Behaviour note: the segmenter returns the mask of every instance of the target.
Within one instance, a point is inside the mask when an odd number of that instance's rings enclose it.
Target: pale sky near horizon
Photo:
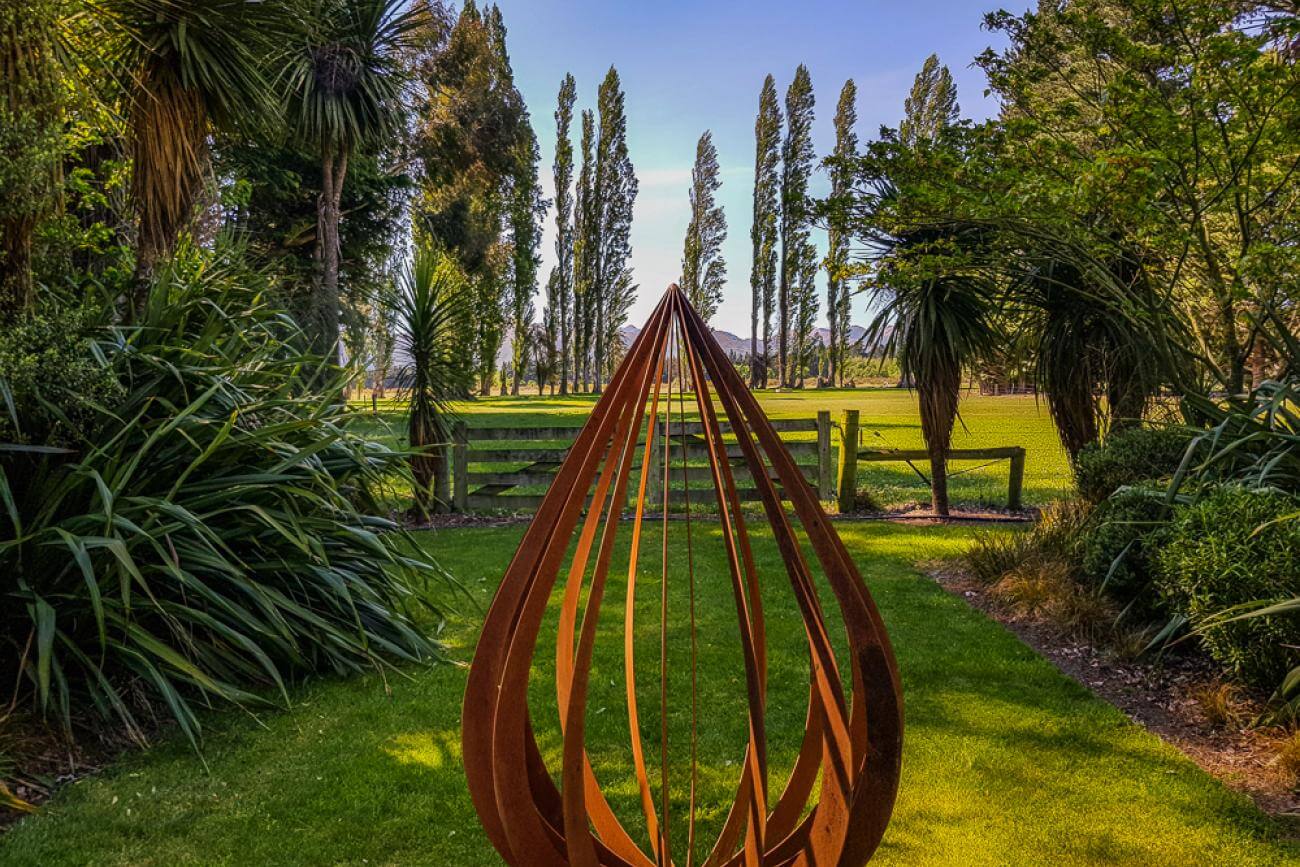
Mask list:
[[[632,265],[641,291],[628,321],[639,326],[665,288],[679,276],[685,229],[689,219],[688,190],[697,139],[710,128],[719,152],[723,186],[719,195],[728,220],[729,236],[724,248],[729,280],[714,326],[747,337],[750,330],[750,242],[754,149],[753,128],[760,88],[767,72],[775,75],[781,99],[800,61],[809,67],[817,102],[814,138],[819,160],[833,148],[833,117],[841,86],[851,76],[858,86],[859,139],[876,138],[880,125],[897,126],[912,79],[930,53],[937,53],[955,76],[963,116],[980,120],[997,110],[994,101],[984,96],[985,76],[970,64],[979,51],[1001,40],[981,28],[983,13],[1003,5],[1020,12],[1025,0],[915,0],[911,2],[820,0],[798,3],[757,0],[627,2],[588,0],[496,0],[504,16],[516,82],[528,105],[542,151],[541,173],[545,197],[553,199],[551,172],[556,133],[553,115],[559,86],[565,72],[573,72],[579,86],[573,134],[576,149],[581,109],[595,108],[596,88],[611,64],[618,68],[626,95],[629,147],[640,185],[632,233]],[[539,283],[543,287],[554,261],[554,210],[546,218]],[[825,192],[825,174],[818,170],[812,181],[814,193]],[[853,317],[861,325],[866,302],[857,300]],[[814,238],[824,252],[824,232],[814,230]],[[824,308],[824,271],[818,282]]]

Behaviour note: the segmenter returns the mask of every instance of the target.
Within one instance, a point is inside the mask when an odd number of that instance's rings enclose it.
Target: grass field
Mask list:
[[[1020,445],[1027,449],[1024,502],[1037,506],[1066,495],[1072,488],[1067,460],[1045,406],[1032,396],[985,397],[969,391],[960,406],[961,418],[954,431],[953,448],[972,448]],[[900,389],[814,390],[757,393],[766,412],[773,418],[814,418],[819,410],[829,410],[836,423],[845,409],[859,410],[865,447],[923,448],[916,393]],[[473,425],[506,427],[582,425],[596,400],[593,396],[530,397],[488,397],[456,405],[456,412]],[[1006,503],[1008,466],[1005,461],[982,467],[982,462],[955,462],[950,466],[952,500],[959,504],[1002,506]],[[867,487],[886,506],[928,501],[928,484],[906,463],[860,464],[859,484]],[[404,412],[399,405],[381,402],[378,417],[369,414],[369,403],[356,406],[370,418],[362,423],[394,444],[404,444]],[[928,475],[928,466],[918,463],[917,468]]]
[[[1300,853],[1280,841],[1277,826],[1180,755],[1060,673],[1002,628],[914,571],[915,561],[956,554],[971,538],[967,528],[841,522],[837,526],[875,594],[897,650],[906,694],[908,722],[900,799],[876,863],[890,865],[1142,864],[1294,864]],[[473,865],[497,863],[468,803],[459,756],[459,705],[466,672],[452,663],[336,682],[319,682],[300,692],[296,709],[255,721],[234,713],[209,720],[205,745],[207,771],[179,739],[125,759],[104,775],[71,785],[38,815],[0,839],[0,865],[376,864]],[[708,733],[701,738],[703,831],[715,829],[739,773],[743,691],[734,617],[714,525],[696,523],[701,628],[701,689]],[[799,625],[770,539],[760,539],[756,550],[764,583],[771,653],[770,714],[774,777],[789,766],[803,721],[807,673]],[[626,732],[620,677],[621,582],[612,578],[594,673],[589,719],[594,762],[622,816],[635,816],[635,786],[627,775]],[[466,586],[472,599],[444,633],[454,659],[465,660],[472,649],[477,621],[523,531],[513,527],[423,533],[423,542]],[[532,705],[544,751],[557,767],[558,740],[553,710],[553,631],[545,630],[535,663]],[[657,682],[657,562],[643,563],[651,573],[643,578],[639,665],[648,685]],[[642,698],[644,731],[658,731],[657,699],[649,693]],[[683,611],[685,581],[670,582],[672,610]],[[670,715],[673,744],[683,744],[684,714]],[[672,766],[675,797],[686,775],[681,751]],[[685,666],[675,657],[671,685],[678,695]],[[657,550],[658,526],[650,526],[647,550]],[[681,569],[681,545],[674,545],[673,568]]]

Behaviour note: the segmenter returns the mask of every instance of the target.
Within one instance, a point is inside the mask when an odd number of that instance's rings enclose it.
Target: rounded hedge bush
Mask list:
[[[1165,491],[1149,484],[1122,488],[1097,506],[1082,537],[1082,569],[1084,577],[1102,589],[1105,594],[1125,606],[1132,604],[1139,615],[1150,616],[1159,613],[1161,600],[1153,585],[1151,559],[1166,531],[1168,514]]]
[[[1300,520],[1277,521],[1300,510],[1300,499],[1278,490],[1225,486],[1213,490],[1197,504],[1179,509],[1167,538],[1155,557],[1157,583],[1172,609],[1186,615],[1194,627],[1215,621],[1225,610],[1252,603],[1275,602],[1300,596]],[[1205,628],[1202,638],[1211,656],[1242,682],[1264,689],[1276,688],[1284,676],[1300,662],[1300,616],[1283,615],[1250,618]]]
[[[1137,485],[1143,482],[1168,478],[1178,469],[1191,439],[1190,431],[1173,427],[1156,428],[1134,427],[1113,432],[1102,444],[1090,444],[1079,453],[1075,463],[1076,482],[1081,498],[1093,503],[1099,503],[1123,487]]]

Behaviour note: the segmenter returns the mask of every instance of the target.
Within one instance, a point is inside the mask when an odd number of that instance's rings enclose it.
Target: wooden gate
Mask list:
[[[581,428],[577,427],[484,427],[461,422],[455,424],[452,449],[453,505],[458,512],[536,510]],[[822,410],[816,418],[775,420],[770,423],[781,435],[784,447],[823,502],[834,498],[835,457],[832,446],[830,413]],[[701,495],[692,495],[692,503],[705,505],[712,480],[703,425],[699,422],[672,422],[669,427],[673,459],[679,459],[684,448],[688,462],[698,462],[685,470],[693,491],[698,484]],[[723,435],[728,438],[727,455],[737,481],[739,497],[746,502],[760,499],[729,425],[721,423]],[[669,503],[684,503],[687,493],[677,472],[670,481]],[[647,490],[648,503],[663,504],[662,479],[654,479]],[[652,441],[652,452],[661,459],[662,436]]]

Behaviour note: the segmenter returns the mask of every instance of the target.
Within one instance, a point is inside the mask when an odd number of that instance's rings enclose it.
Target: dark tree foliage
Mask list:
[[[277,282],[284,306],[302,321],[315,291],[318,202],[321,193],[318,157],[286,145],[278,147],[234,139],[220,141],[215,152],[216,171],[231,180],[222,192],[226,225],[244,239],[252,257],[273,267],[281,279]],[[360,314],[392,279],[392,251],[401,247],[407,226],[403,213],[415,189],[411,176],[391,170],[393,155],[362,151],[353,157],[339,207],[348,216],[340,225],[340,264],[344,320]]]
[[[0,7],[0,101],[0,326],[32,305],[32,269],[33,241],[39,221],[53,208],[63,148],[61,66],[56,56],[57,25],[61,5],[55,0],[15,0]]]
[[[526,107],[514,81],[506,46],[506,32],[500,10],[493,5],[481,10],[472,0],[464,6],[444,45],[428,53],[419,64],[424,98],[419,108],[414,152],[421,166],[421,191],[412,216],[419,238],[450,254],[464,271],[473,300],[472,331],[464,335],[463,353],[477,361],[479,393],[488,394],[496,373],[496,356],[506,330],[510,260],[507,211],[514,182],[522,171],[520,163],[530,129]]]

